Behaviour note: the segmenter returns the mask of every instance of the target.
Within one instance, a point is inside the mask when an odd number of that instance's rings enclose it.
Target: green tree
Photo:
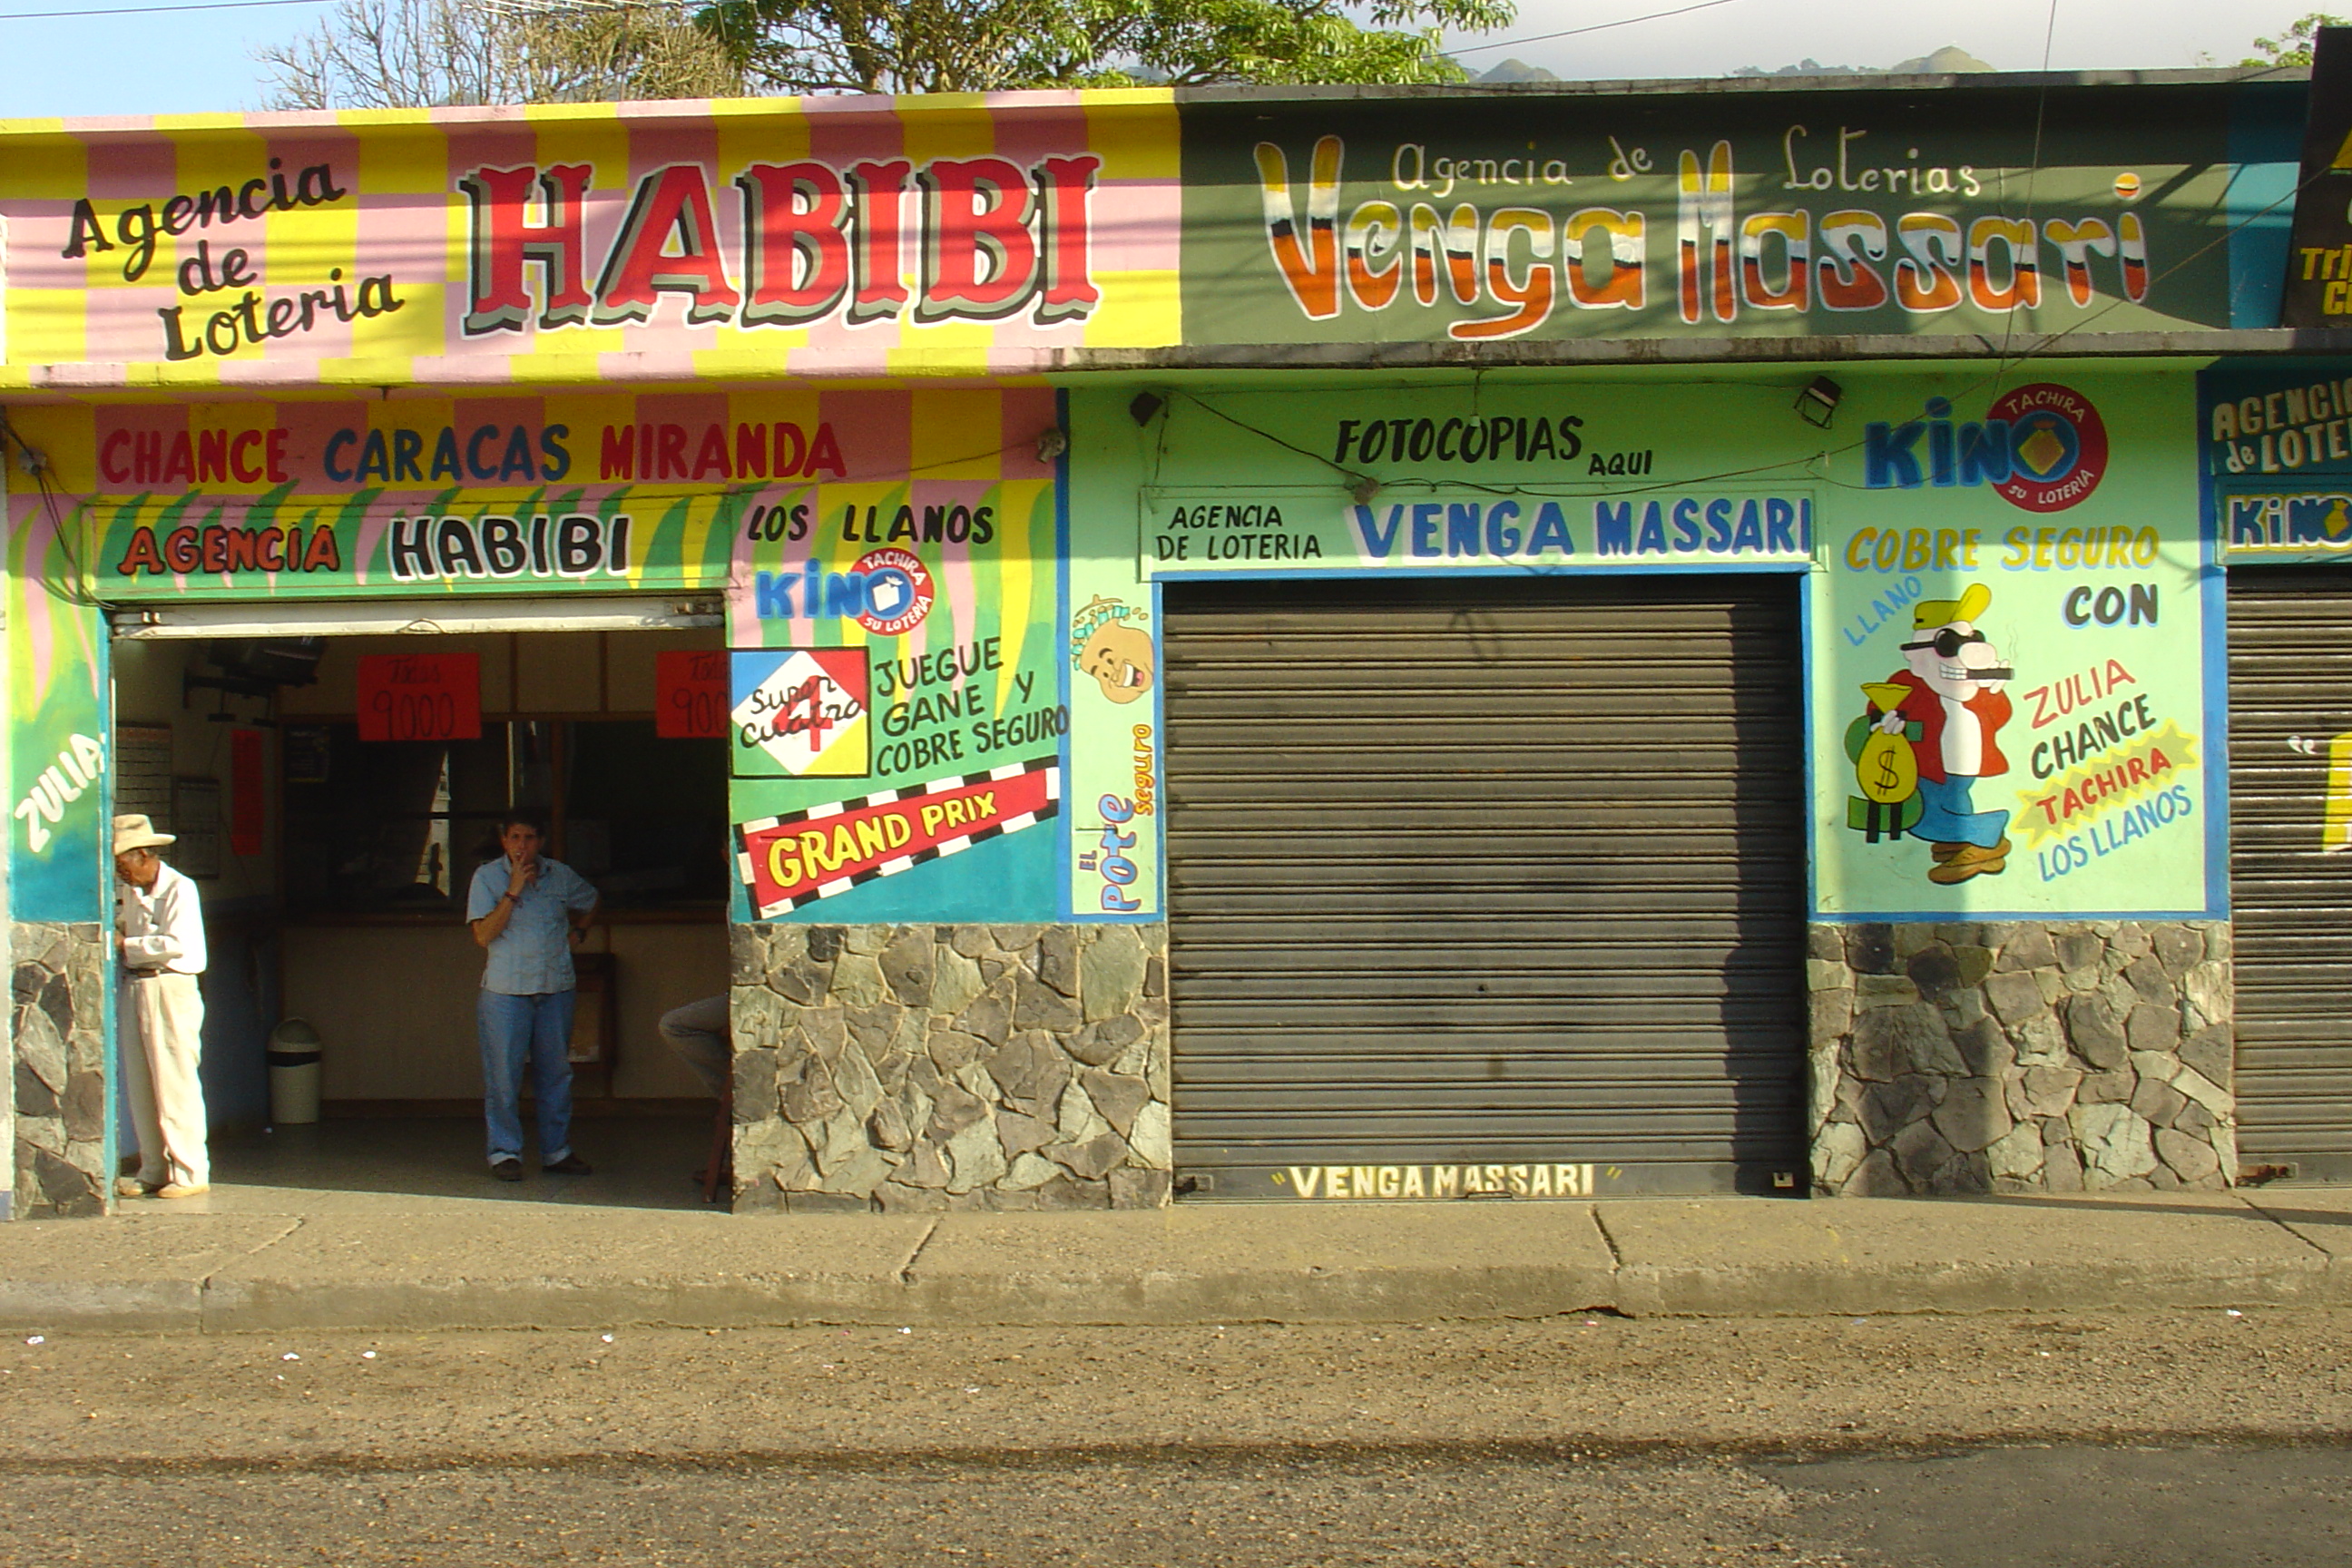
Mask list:
[[[1440,49],[1444,31],[1481,32],[1508,25],[1516,14],[1512,0],[1373,0],[1352,7],[1331,0],[720,0],[699,14],[702,26],[729,48],[749,79],[764,89],[797,94],[959,92],[1157,84],[1443,82],[1466,80],[1466,73]]]
[[[2315,35],[2320,27],[2352,25],[2345,18],[2324,13],[2311,13],[2289,25],[2279,37],[2256,37],[2252,43],[2257,54],[2240,60],[2240,66],[2257,68],[2285,67],[2308,67],[2313,63]]]
[[[393,108],[736,96],[746,89],[737,58],[701,26],[680,0],[341,0],[330,13],[290,44],[265,47],[255,54],[268,75],[267,106],[275,109]]]

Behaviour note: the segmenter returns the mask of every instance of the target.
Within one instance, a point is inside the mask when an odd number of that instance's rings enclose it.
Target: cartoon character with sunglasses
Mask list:
[[[1931,881],[1946,886],[2003,871],[2011,845],[2006,835],[2008,810],[1976,810],[1970,794],[1978,779],[2005,773],[2009,767],[1997,744],[1998,731],[2010,720],[2012,705],[2001,688],[2014,675],[1976,624],[1990,603],[1990,589],[1975,583],[1956,600],[1922,600],[1915,605],[1915,638],[1901,645],[1907,668],[1888,678],[1880,696],[1905,689],[1890,711],[1874,700],[1872,721],[1878,732],[1908,737],[1916,763],[1919,814],[1906,830],[1929,842],[1935,865],[1927,873]]]

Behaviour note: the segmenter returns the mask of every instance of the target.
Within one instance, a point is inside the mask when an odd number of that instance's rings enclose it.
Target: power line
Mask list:
[[[198,0],[194,3],[142,6],[124,6],[50,11],[33,13],[0,13],[0,22],[24,20],[138,16],[181,12],[193,12],[293,5],[327,4],[330,0]]]
[[[1443,51],[1450,56],[1549,41],[1655,20],[1707,9],[1733,3],[1735,0],[1700,0],[1700,3],[1610,22],[1541,35],[1454,48]]]

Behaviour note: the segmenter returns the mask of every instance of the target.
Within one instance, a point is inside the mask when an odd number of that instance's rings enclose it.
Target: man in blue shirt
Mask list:
[[[593,1167],[572,1152],[568,1140],[573,1080],[568,1053],[577,984],[570,950],[593,918],[598,900],[594,889],[565,865],[540,856],[541,833],[534,818],[511,812],[499,823],[503,856],[480,867],[470,885],[467,915],[474,938],[488,953],[478,1009],[478,1030],[483,1061],[489,1163],[493,1175],[505,1182],[523,1179],[519,1093],[526,1060],[531,1068],[542,1169],[551,1173],[586,1175]]]

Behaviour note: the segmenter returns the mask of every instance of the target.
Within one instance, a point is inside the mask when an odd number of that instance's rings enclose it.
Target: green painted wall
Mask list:
[[[2214,574],[2200,530],[2191,368],[2012,373],[1936,367],[1833,367],[1842,395],[1824,429],[1795,406],[1811,371],[1621,370],[1580,375],[1327,379],[1314,385],[1178,386],[1139,425],[1131,388],[1072,394],[1072,799],[1132,798],[1153,767],[1139,731],[1158,716],[1121,679],[1156,692],[1155,584],[1240,574],[1295,581],[1310,603],[1318,579],[1348,576],[1762,571],[1802,574],[1808,635],[1786,668],[1808,690],[1814,913],[1827,919],[2206,913],[2222,903],[2218,783],[2207,766]],[[1157,910],[1157,819],[1125,823],[1141,875],[1120,893]],[[1073,905],[1100,898],[1103,880],[1073,862]],[[1076,850],[1101,824],[1071,824]]]

